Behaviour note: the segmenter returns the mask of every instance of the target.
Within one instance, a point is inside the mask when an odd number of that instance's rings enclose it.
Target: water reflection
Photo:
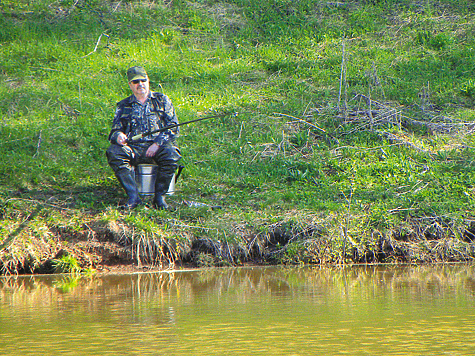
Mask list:
[[[69,354],[186,355],[303,355],[334,354],[363,355],[387,354],[410,355],[465,355],[475,353],[475,323],[474,318],[475,268],[467,265],[442,266],[325,268],[321,267],[291,268],[240,268],[152,274],[116,275],[77,278],[70,276],[0,277],[0,355]]]

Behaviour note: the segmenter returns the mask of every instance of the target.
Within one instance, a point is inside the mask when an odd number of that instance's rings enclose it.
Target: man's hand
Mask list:
[[[153,143],[147,150],[145,155],[147,156],[145,157],[153,157],[157,152],[160,146],[156,143]]]
[[[117,141],[118,144],[124,146],[122,145],[126,145],[127,141],[127,137],[124,133],[120,132],[118,136],[116,141]]]

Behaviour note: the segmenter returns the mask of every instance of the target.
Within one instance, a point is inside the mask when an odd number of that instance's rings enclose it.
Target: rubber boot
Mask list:
[[[155,208],[160,210],[163,209],[168,209],[168,206],[165,200],[164,196],[168,191],[171,181],[173,177],[173,174],[169,175],[170,174],[163,174],[163,172],[159,172],[156,179],[155,186],[155,191],[154,200],[153,204]]]
[[[120,207],[126,209],[133,209],[143,202],[140,199],[138,190],[135,179],[135,175],[133,171],[126,170],[122,170],[118,172],[117,171],[116,176],[124,189],[128,197],[128,202]]]

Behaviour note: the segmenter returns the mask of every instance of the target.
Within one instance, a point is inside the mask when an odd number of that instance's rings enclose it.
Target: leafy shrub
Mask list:
[[[53,266],[56,273],[69,273],[76,274],[81,272],[81,268],[77,259],[73,256],[69,254],[64,254],[61,257],[52,261]]]

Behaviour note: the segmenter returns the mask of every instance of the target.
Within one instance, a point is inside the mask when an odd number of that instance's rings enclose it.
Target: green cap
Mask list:
[[[144,68],[143,67],[135,66],[130,68],[129,68],[127,72],[128,81],[131,82],[129,81],[140,79],[147,79],[147,74]]]

